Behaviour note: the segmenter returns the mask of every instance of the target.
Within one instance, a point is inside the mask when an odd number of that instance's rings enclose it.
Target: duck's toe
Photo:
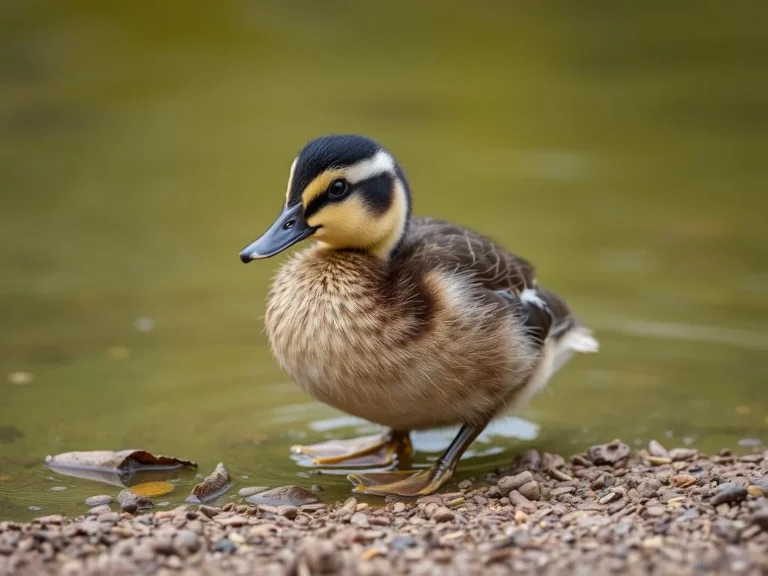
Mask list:
[[[384,496],[391,495],[406,497],[418,497],[435,493],[451,479],[453,475],[452,469],[438,466],[434,466],[428,469],[415,471],[414,470],[377,473],[367,473],[351,474],[347,477],[354,485],[354,492]]]
[[[292,446],[291,452],[298,457],[299,461],[312,466],[346,467],[381,466],[389,466],[395,463],[401,458],[410,454],[411,448],[407,433],[395,433],[391,431],[384,434],[378,434],[344,440],[335,439],[311,445]]]

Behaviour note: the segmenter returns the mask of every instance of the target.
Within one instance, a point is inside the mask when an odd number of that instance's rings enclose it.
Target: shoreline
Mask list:
[[[375,506],[349,497],[345,502],[292,505],[289,492],[271,491],[289,499],[258,504],[230,503],[221,508],[185,504],[172,510],[119,512],[105,504],[80,517],[44,516],[27,523],[0,521],[0,575],[11,574],[287,574],[505,574],[511,571],[533,574],[763,574],[768,570],[768,451],[739,456],[726,452],[706,457],[689,448],[667,449],[652,441],[647,449],[632,454],[627,445],[615,440],[569,458],[530,450],[521,453],[509,466],[484,475],[484,481],[451,483],[443,493],[414,500],[384,501]]]

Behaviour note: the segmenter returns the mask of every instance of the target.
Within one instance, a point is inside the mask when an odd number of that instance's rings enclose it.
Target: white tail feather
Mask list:
[[[577,352],[586,353],[595,353],[599,351],[599,343],[588,328],[580,326],[568,331],[563,337],[561,341],[561,345]]]
[[[577,326],[564,334],[558,343],[553,364],[554,372],[560,369],[572,356],[574,352],[587,353],[596,353],[599,349],[599,343],[588,328],[581,326]]]

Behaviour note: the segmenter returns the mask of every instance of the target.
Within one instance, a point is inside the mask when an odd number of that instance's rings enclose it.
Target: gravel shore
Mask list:
[[[447,488],[443,494],[407,501],[346,502],[291,505],[291,498],[308,493],[294,487],[267,493],[254,489],[248,498],[275,499],[273,504],[229,503],[222,508],[190,505],[163,511],[117,512],[101,498],[87,516],[71,519],[58,516],[41,517],[30,523],[0,522],[0,574],[296,574],[506,574],[512,571],[533,574],[767,574],[768,566],[768,451],[735,457],[726,451],[710,458],[685,447],[668,451],[655,441],[634,456],[622,442],[615,441],[569,458],[532,451],[523,452],[509,467]]]

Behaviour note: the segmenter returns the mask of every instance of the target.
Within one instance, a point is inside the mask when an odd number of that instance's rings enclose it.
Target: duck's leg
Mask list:
[[[393,472],[349,474],[348,478],[355,486],[353,491],[377,495],[395,495],[409,497],[429,495],[437,491],[451,479],[457,464],[461,456],[487,425],[486,423],[481,425],[464,425],[449,446],[435,463],[428,469],[417,471],[399,471]]]
[[[407,458],[412,450],[408,431],[390,430],[382,434],[378,434],[345,440],[331,440],[307,446],[295,446],[291,448],[292,453],[310,458],[313,466],[339,466],[343,467],[352,466],[389,466],[399,459]]]

